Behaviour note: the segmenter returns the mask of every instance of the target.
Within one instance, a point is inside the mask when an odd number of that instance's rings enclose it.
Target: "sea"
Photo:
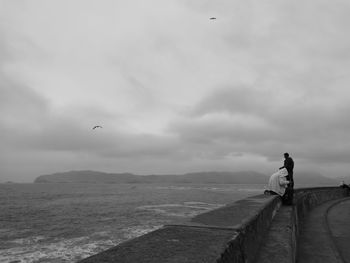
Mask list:
[[[76,262],[82,259],[105,250],[125,241],[139,236],[159,228],[166,224],[174,224],[184,222],[197,215],[220,207],[246,197],[263,193],[264,185],[222,184],[56,184],[52,183],[46,184],[0,184],[0,263],[37,263],[41,262],[56,263]]]

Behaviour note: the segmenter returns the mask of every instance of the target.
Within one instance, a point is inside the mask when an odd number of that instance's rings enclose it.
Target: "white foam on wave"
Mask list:
[[[201,202],[196,202],[192,201],[190,202],[184,202],[185,206],[192,208],[198,209],[209,210],[215,209],[220,207],[224,205],[220,204],[213,204]]]
[[[38,242],[45,239],[45,237],[43,236],[35,236],[27,238],[22,238],[11,240],[11,243],[13,243],[21,245],[30,245]]]
[[[212,186],[208,185],[196,186],[159,186],[155,187],[156,189],[177,190],[201,190],[213,192],[227,193],[240,192],[253,192],[251,193],[257,192],[261,192],[263,187],[251,188],[243,188],[238,184],[232,184],[232,185]]]
[[[192,202],[185,202],[182,204],[167,204],[149,205],[141,206],[136,208],[136,210],[150,211],[154,213],[163,215],[167,216],[180,217],[192,217],[204,212],[218,208],[224,205],[220,204],[209,204],[209,203],[190,201]]]
[[[239,188],[241,189],[237,189],[237,191],[246,192],[263,192],[263,189],[249,188]]]
[[[97,253],[116,245],[121,241],[114,241],[107,238],[99,240],[90,240],[89,237],[80,237],[69,239],[60,239],[55,242],[47,243],[39,242],[44,238],[40,236],[37,237],[33,237],[26,239],[20,239],[14,240],[19,246],[7,249],[1,250],[0,261],[6,263],[14,261],[30,263],[41,262],[51,262],[60,263],[73,262]],[[104,235],[108,236],[108,232],[98,232],[93,235]]]
[[[137,226],[127,227],[123,229],[124,235],[127,239],[129,239],[137,237],[148,233],[158,229],[162,227],[162,225],[150,226],[139,225]]]
[[[230,191],[234,191],[236,188],[236,186],[229,188],[226,187],[228,186],[217,187],[219,186],[208,186],[204,185],[202,186],[158,186],[154,188],[158,189],[175,190],[201,190],[214,191],[218,191],[220,192],[225,191],[223,192]]]
[[[164,190],[162,189],[169,190],[190,190],[195,188],[196,187],[186,186],[156,186],[155,189],[159,189]]]

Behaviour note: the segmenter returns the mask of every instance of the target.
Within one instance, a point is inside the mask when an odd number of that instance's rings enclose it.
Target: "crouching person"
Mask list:
[[[287,187],[290,182],[287,180],[288,172],[286,168],[284,168],[279,170],[270,176],[267,188],[264,193],[267,194],[277,195],[281,196],[284,201],[284,199]]]

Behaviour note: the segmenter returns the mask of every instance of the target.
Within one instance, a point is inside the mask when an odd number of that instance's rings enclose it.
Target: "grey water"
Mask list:
[[[264,185],[214,184],[0,184],[0,262],[9,263],[25,263],[52,262],[59,263],[74,262],[107,249],[127,240],[141,235],[158,228],[165,224],[181,223],[196,215],[219,207],[245,197],[262,193]]]

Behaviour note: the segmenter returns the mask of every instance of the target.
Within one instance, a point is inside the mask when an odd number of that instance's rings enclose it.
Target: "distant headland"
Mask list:
[[[223,183],[236,184],[266,184],[268,180],[269,176],[262,173],[251,171],[227,172],[203,172],[180,174],[148,175],[137,175],[130,173],[109,173],[87,170],[79,170],[77,171],[71,171],[38,176],[34,181],[34,183],[117,183],[186,183],[219,184]],[[338,179],[329,178],[315,173],[300,173],[295,175],[295,179],[298,184],[335,185],[339,184]]]

